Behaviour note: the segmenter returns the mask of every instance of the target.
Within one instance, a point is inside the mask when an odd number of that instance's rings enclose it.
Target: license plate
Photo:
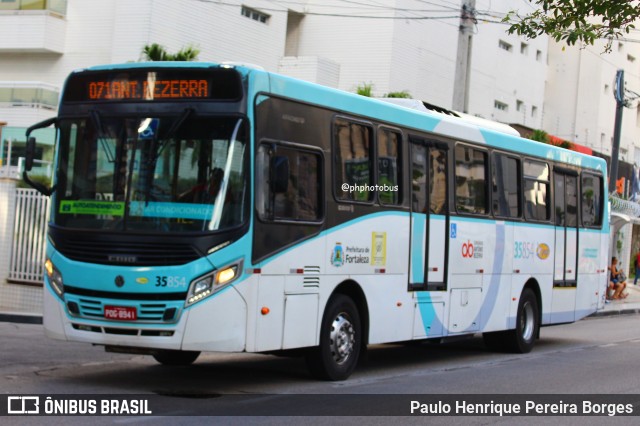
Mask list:
[[[137,312],[135,307],[109,306],[104,306],[104,315],[105,319],[119,320],[124,321],[133,321],[137,319]]]

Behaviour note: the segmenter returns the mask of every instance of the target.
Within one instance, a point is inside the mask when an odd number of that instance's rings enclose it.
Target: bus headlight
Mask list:
[[[187,307],[208,297],[214,294],[227,286],[237,279],[242,269],[242,260],[218,269],[214,272],[198,278],[191,282],[185,305]]]
[[[46,259],[44,266],[51,287],[58,296],[62,299],[64,292],[64,288],[63,279],[61,274],[53,264],[50,259]]]

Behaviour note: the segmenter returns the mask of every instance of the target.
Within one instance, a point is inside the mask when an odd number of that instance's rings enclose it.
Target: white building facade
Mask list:
[[[640,44],[624,40],[612,42],[610,53],[605,53],[605,41],[599,41],[593,46],[578,46],[570,48],[551,42],[549,52],[549,65],[545,98],[545,113],[542,126],[546,131],[564,139],[584,145],[607,156],[611,155],[615,118],[616,103],[614,96],[615,79],[617,70],[623,70],[627,90],[640,94]],[[630,103],[631,108],[624,108],[621,134],[619,159],[628,163],[640,165],[640,121],[638,115],[638,101]]]
[[[376,97],[395,91],[407,91],[414,97],[447,108],[451,107],[462,1],[427,2],[412,0],[361,1],[357,3],[334,0],[302,0],[294,2],[228,0],[224,2],[187,0],[9,0],[0,5],[0,75],[0,119],[12,126],[24,127],[54,114],[58,95],[65,78],[71,70],[97,64],[140,60],[142,47],[157,42],[172,52],[190,45],[200,49],[199,59],[203,61],[232,61],[256,64],[265,68],[351,91],[362,83],[372,84]],[[521,0],[497,2],[478,0],[476,6],[478,20],[474,27],[468,112],[490,119],[540,127],[546,69],[547,37],[525,42],[518,37],[505,35],[505,25],[496,23],[508,10],[522,6]]]

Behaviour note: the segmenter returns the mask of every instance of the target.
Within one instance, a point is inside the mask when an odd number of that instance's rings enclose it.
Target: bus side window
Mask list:
[[[488,202],[487,179],[488,161],[486,152],[462,145],[457,145],[455,149],[455,161],[456,183],[455,193],[456,197],[456,210],[460,213],[481,214],[483,215],[488,213]]]
[[[501,217],[517,218],[521,216],[520,162],[518,159],[504,155],[505,154],[493,153],[492,181],[493,193],[493,215]]]
[[[524,160],[523,168],[525,206],[525,218],[529,220],[546,221],[550,220],[550,178],[549,167],[547,163],[529,160]]]
[[[371,202],[374,198],[374,191],[369,189],[373,184],[373,131],[370,126],[345,120],[337,117],[334,122],[334,165],[335,169],[334,176],[334,183],[335,193],[338,200],[349,201]]]
[[[321,220],[323,216],[321,182],[322,176],[321,157],[319,153],[309,150],[300,149],[285,145],[273,144],[262,144],[258,150],[257,171],[256,206],[260,219],[272,221],[291,221],[314,222]],[[276,162],[272,161],[273,157],[288,162],[288,176],[278,176],[279,185],[272,185],[271,179],[275,178],[274,170],[269,169],[276,166]]]
[[[378,195],[380,203],[386,205],[394,205],[401,204],[402,192],[401,193],[402,177],[402,172],[400,150],[401,142],[402,138],[399,132],[383,128],[378,129],[377,149],[378,161],[378,178],[377,184],[383,187],[378,189]]]
[[[446,167],[446,153],[444,150],[436,149],[431,149],[429,159],[430,163],[429,168],[429,195],[430,213],[435,214],[445,214],[447,206],[446,205],[446,192],[447,186]]]
[[[600,227],[602,224],[602,179],[601,177],[588,174],[582,174],[581,197],[582,219],[583,226],[590,227]]]

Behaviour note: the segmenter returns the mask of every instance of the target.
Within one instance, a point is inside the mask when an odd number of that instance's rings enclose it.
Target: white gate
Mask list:
[[[9,274],[9,280],[14,282],[33,283],[42,283],[43,279],[47,228],[49,217],[50,198],[42,195],[34,189],[18,188],[16,192],[16,200],[14,238]]]

